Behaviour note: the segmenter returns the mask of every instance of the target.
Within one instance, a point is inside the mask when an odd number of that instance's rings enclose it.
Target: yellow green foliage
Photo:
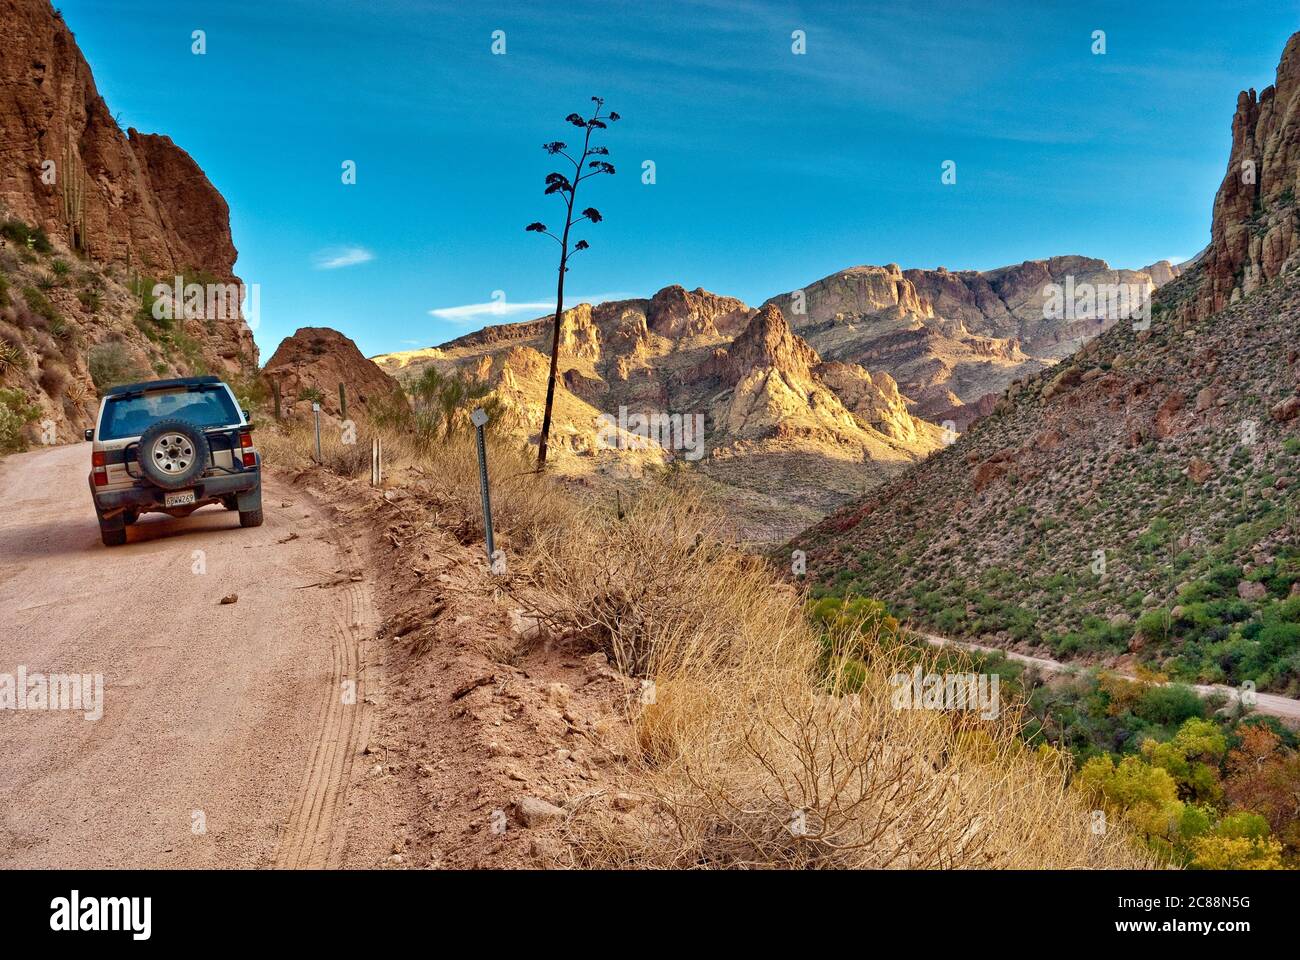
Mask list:
[[[1151,848],[1191,867],[1210,869],[1280,869],[1282,845],[1270,836],[1269,822],[1259,814],[1240,812],[1220,816],[1209,802],[1222,796],[1216,764],[1226,751],[1226,738],[1211,722],[1191,717],[1166,744],[1147,739],[1142,746],[1142,756],[1124,756],[1117,765],[1111,755],[1100,755],[1087,761],[1076,776],[1074,785],[1111,814],[1122,818],[1144,836]]]
[[[1222,795],[1222,788],[1219,782],[1218,766],[1227,749],[1226,737],[1212,721],[1191,717],[1182,726],[1171,740],[1162,743],[1148,738],[1141,746],[1142,756],[1151,764],[1168,772],[1178,785],[1183,797],[1202,801],[1217,801]]]
[[[1192,866],[1201,869],[1229,869],[1252,870],[1282,869],[1281,843],[1269,837],[1269,825],[1262,816],[1252,813],[1239,812],[1225,816],[1211,832],[1192,840],[1191,847],[1193,854]]]

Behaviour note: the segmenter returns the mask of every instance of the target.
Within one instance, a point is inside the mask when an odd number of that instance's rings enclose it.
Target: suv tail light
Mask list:
[[[106,454],[102,451],[92,452],[92,470],[93,482],[95,486],[102,486],[107,485],[108,481],[106,462]]]
[[[242,462],[245,468],[251,468],[256,466],[256,455],[252,448],[253,444],[250,432],[241,432],[239,436],[239,441],[242,454]]]

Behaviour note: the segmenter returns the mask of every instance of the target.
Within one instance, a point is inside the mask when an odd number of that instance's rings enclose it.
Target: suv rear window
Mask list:
[[[113,397],[108,400],[100,423],[98,437],[100,441],[137,437],[157,419],[178,417],[205,428],[236,425],[242,421],[225,387],[212,386],[198,389],[181,388]]]

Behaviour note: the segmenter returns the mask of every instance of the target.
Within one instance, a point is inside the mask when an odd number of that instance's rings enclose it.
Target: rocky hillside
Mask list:
[[[794,329],[825,357],[887,371],[911,400],[913,413],[937,423],[952,420],[960,431],[989,410],[998,395],[1014,380],[1051,365],[1117,322],[1124,306],[1098,293],[1121,287],[1137,308],[1155,288],[1177,276],[1180,268],[1164,260],[1138,271],[1112,270],[1105,261],[1077,256],[1062,256],[988,271],[902,270],[896,265],[853,267],[767,301],[782,310]],[[1051,307],[1050,289],[1059,288],[1063,302],[1058,310]],[[1083,295],[1092,290],[1091,303]]]
[[[5,407],[26,421],[35,409],[35,420],[6,445],[40,440],[39,422],[51,421],[57,441],[74,440],[92,415],[97,390],[120,378],[209,371],[236,379],[255,370],[258,352],[242,315],[227,204],[191,158],[167,137],[120,130],[97,90],[91,72],[66,24],[46,0],[0,0],[0,206],[4,247],[0,252],[0,389],[7,390]],[[179,299],[174,289],[177,276],[183,278]],[[174,292],[154,290],[160,281]]]
[[[773,306],[755,310],[735,299],[675,286],[662,289],[653,298],[580,305],[565,313],[552,444],[560,471],[581,478],[636,475],[649,465],[692,464],[733,519],[742,538],[760,542],[781,539],[941,446],[942,430],[914,416],[892,377],[851,362],[827,362],[799,336]],[[540,429],[550,346],[547,319],[487,328],[436,348],[375,358],[380,367],[409,381],[429,367],[491,385],[508,418],[530,437]],[[640,416],[662,415],[649,429],[636,423]]]
[[[877,596],[933,631],[1071,657],[1146,664],[1181,679],[1244,682],[1293,693],[1300,690],[1300,546],[1295,510],[1300,478],[1300,352],[1294,342],[1300,319],[1300,280],[1293,257],[1268,254],[1295,223],[1294,188],[1300,180],[1300,119],[1295,112],[1298,34],[1287,46],[1276,87],[1240,98],[1229,171],[1216,199],[1211,246],[1194,266],[1157,292],[1149,330],[1118,323],[1057,366],[1019,380],[960,441],[897,480],[828,518],[796,539],[819,591],[851,590]],[[1237,202],[1240,158],[1251,154],[1267,159],[1265,230],[1252,234],[1257,215]],[[1224,265],[1243,250],[1261,274],[1258,284],[1224,288]]]
[[[262,377],[270,391],[279,391],[282,412],[287,413],[301,405],[308,411],[312,402],[318,402],[325,413],[342,416],[342,404],[346,401],[348,413],[367,412],[386,403],[405,403],[399,384],[374,363],[363,356],[352,340],[331,328],[299,328],[291,337],[285,338],[262,370]]]

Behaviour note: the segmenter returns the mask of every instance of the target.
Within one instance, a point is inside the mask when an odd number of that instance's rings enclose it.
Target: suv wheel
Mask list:
[[[99,521],[102,542],[106,546],[120,546],[125,544],[127,540],[127,534],[124,517],[120,515],[106,521],[101,515]]]
[[[164,418],[155,422],[142,433],[138,446],[137,459],[142,471],[151,482],[166,490],[174,490],[193,485],[207,467],[210,459],[210,449],[205,433],[191,422],[177,418]]]
[[[237,505],[239,513],[241,527],[247,528],[260,526],[263,522],[261,487],[260,483],[252,490],[237,495]]]

